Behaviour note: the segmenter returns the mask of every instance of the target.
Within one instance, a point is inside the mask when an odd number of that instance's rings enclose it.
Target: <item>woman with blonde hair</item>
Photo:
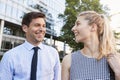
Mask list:
[[[84,48],[80,50],[76,51],[69,55],[65,56],[62,62],[62,80],[120,80],[120,57],[118,53],[116,52],[115,47],[115,41],[113,33],[111,29],[110,28],[108,19],[105,16],[105,15],[98,14],[97,12],[93,11],[83,11],[85,12],[81,12],[78,16],[74,26],[73,25],[72,31],[73,31],[75,36],[75,40],[78,44],[80,42],[84,43]]]

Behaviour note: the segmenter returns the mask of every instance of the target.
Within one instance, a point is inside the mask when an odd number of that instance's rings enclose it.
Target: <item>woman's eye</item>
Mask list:
[[[76,23],[77,26],[81,24],[80,23]]]

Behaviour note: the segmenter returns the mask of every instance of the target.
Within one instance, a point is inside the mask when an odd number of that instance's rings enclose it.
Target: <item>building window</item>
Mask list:
[[[8,50],[12,48],[12,46],[11,42],[6,41],[2,41],[2,47],[1,45],[2,52],[6,52]]]
[[[28,1],[28,6],[34,8],[35,4],[35,2],[31,0]]]
[[[6,10],[6,15],[10,17],[12,13],[12,7],[9,5],[7,5]]]
[[[18,12],[18,17],[17,15],[18,19],[18,20],[22,20],[23,17],[25,13],[20,10]]]
[[[1,14],[5,14],[5,3],[0,2],[0,12]]]
[[[19,0],[18,2],[22,4],[24,3],[24,0]]]
[[[3,32],[5,34],[11,35],[11,29],[7,27],[4,27]]]
[[[17,19],[17,17],[18,11],[17,13],[17,8],[13,7],[12,13],[12,17],[15,19]]]
[[[21,37],[25,37],[25,35],[23,31],[22,30],[21,26],[11,23],[6,21],[5,24],[5,26],[3,32],[4,34],[16,36]]]

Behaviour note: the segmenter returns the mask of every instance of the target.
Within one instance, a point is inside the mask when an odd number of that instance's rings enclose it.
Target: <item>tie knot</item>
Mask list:
[[[34,51],[38,51],[39,47],[33,47]]]

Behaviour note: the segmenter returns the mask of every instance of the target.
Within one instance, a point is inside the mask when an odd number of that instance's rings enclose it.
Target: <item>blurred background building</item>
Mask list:
[[[54,45],[55,47],[55,41],[57,38],[57,34],[56,30],[60,28],[58,27],[62,24],[60,23],[58,24],[59,19],[57,18],[59,13],[63,13],[64,12],[64,8],[65,2],[64,0],[60,1],[62,0],[0,0],[0,55],[1,55],[8,50],[24,42],[25,40],[25,36],[21,28],[21,21],[23,17],[23,15],[29,12],[34,11],[39,11],[45,13],[45,14],[47,18],[47,24],[46,22],[47,32],[45,38],[45,43],[50,45]]]

